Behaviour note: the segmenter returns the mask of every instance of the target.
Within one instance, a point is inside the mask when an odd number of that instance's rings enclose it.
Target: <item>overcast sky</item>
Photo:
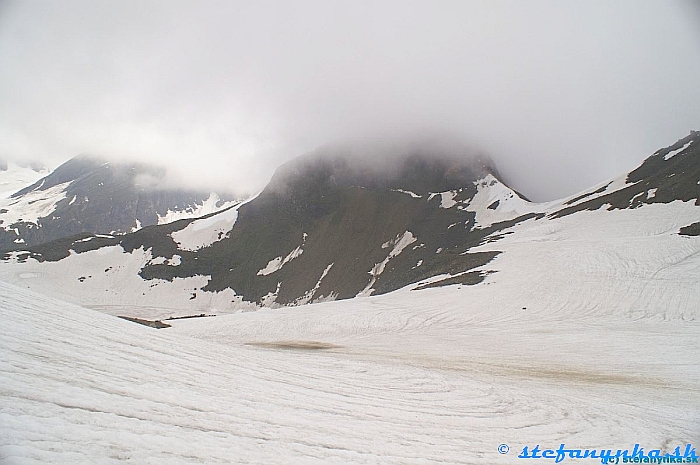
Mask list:
[[[277,164],[331,141],[436,133],[450,134],[489,153],[512,185],[537,201],[566,196],[634,168],[649,154],[700,128],[700,1],[652,1],[359,1],[199,2],[151,1],[0,1],[0,158],[40,158],[53,167],[73,156],[88,153],[168,163],[181,176],[206,186],[253,191],[264,186]]]

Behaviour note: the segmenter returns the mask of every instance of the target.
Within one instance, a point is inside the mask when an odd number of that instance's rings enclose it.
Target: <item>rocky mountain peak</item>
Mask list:
[[[324,147],[306,155],[293,159],[277,169],[270,183],[263,194],[272,193],[281,194],[306,190],[321,192],[330,189],[353,187],[372,189],[401,189],[420,195],[463,188],[471,185],[475,181],[489,174],[498,175],[495,165],[489,157],[465,152],[449,151],[439,147],[380,147],[373,145],[365,146],[342,146]]]
[[[47,175],[0,201],[0,249],[8,250],[29,245],[35,245],[82,233],[123,234],[148,226],[188,217],[192,217],[210,213],[231,204],[234,199],[219,196],[210,192],[173,188],[162,186],[166,171],[161,167],[137,163],[117,163],[94,156],[82,155],[69,160]]]

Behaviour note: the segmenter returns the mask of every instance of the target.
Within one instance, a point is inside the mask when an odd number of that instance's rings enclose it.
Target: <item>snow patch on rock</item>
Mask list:
[[[7,230],[9,226],[19,221],[30,223],[38,224],[39,219],[47,217],[55,211],[58,203],[67,197],[66,189],[71,182],[66,182],[52,187],[43,191],[39,190],[34,190],[16,198],[9,198],[0,200],[0,226]]]
[[[514,191],[502,183],[496,178],[490,174],[484,178],[474,183],[477,187],[477,192],[474,196],[468,203],[466,210],[476,214],[476,226],[483,228],[488,227],[495,223],[512,219],[525,214],[543,210],[549,205],[547,204],[535,204],[523,199]]]
[[[389,241],[393,248],[389,253],[385,259],[378,263],[368,272],[372,277],[370,281],[364,289],[357,294],[357,297],[369,296],[374,290],[372,287],[376,281],[377,277],[381,275],[389,261],[400,254],[405,248],[417,240],[410,231],[406,231],[401,235],[397,235],[397,237],[391,241]]]
[[[214,243],[223,239],[228,236],[233,228],[238,217],[238,209],[245,204],[253,200],[256,196],[221,211],[209,217],[195,220],[191,222],[184,228],[178,231],[174,231],[171,236],[178,245],[179,250],[194,251],[210,246]]]
[[[130,232],[135,232],[141,229],[142,229],[142,225],[139,219],[137,217],[135,220],[135,226],[131,228]]]
[[[323,280],[334,264],[335,263],[331,263],[325,268],[317,282],[313,288],[305,293],[303,296],[295,301],[295,305],[302,305],[311,302],[316,292],[317,292],[321,285],[322,280]]]
[[[402,189],[392,189],[393,191],[403,193],[409,195],[414,198],[421,198],[421,196],[411,191]]]
[[[450,208],[457,204],[457,201],[454,200],[457,194],[457,191],[448,191],[435,193],[431,193],[428,197],[428,201],[432,200],[433,197],[440,195],[441,199],[440,208]]]
[[[260,302],[261,306],[266,307],[276,307],[276,299],[279,293],[281,285],[281,282],[278,282],[275,291],[267,294],[260,298]]]
[[[664,156],[664,160],[666,160],[666,161],[670,159],[679,153],[683,151],[691,145],[693,141],[691,140],[683,146],[681,148],[671,151]]]
[[[285,264],[302,255],[303,251],[302,246],[298,246],[283,258],[280,256],[273,259],[269,261],[267,265],[262,269],[257,272],[257,276],[258,275],[266,276],[275,272],[281,269]]]
[[[196,218],[208,215],[217,211],[221,211],[234,206],[241,202],[239,201],[230,201],[222,202],[220,197],[216,193],[212,192],[206,200],[199,204],[185,208],[181,210],[168,210],[165,215],[162,216],[158,213],[158,224],[166,224],[183,219]]]

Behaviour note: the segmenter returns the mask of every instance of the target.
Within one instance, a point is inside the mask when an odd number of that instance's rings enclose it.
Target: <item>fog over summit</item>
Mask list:
[[[40,159],[53,168],[75,155],[90,154],[124,160],[167,164],[173,184],[252,192],[263,188],[279,164],[335,141],[416,139],[427,134],[447,134],[489,154],[511,185],[536,201],[568,195],[631,169],[656,150],[700,127],[700,14],[692,1],[548,2],[340,2],[157,2],[108,2],[69,1],[58,3],[5,1],[0,4],[0,154],[0,159]]]

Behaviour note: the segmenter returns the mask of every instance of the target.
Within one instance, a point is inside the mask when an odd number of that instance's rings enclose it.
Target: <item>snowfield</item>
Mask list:
[[[5,229],[19,221],[30,222],[38,225],[39,218],[45,218],[55,211],[57,204],[67,196],[66,189],[70,183],[66,182],[52,187],[45,190],[36,190],[28,193],[18,198],[14,198],[10,197],[0,200],[1,211],[0,216],[1,223]]]
[[[0,200],[4,205],[7,199],[13,194],[23,188],[32,184],[48,174],[48,169],[43,169],[35,170],[28,166],[20,166],[13,162],[7,162],[7,170],[0,170]]]
[[[246,303],[230,289],[219,292],[200,291],[209,282],[209,276],[197,276],[186,278],[175,278],[172,282],[158,279],[146,281],[137,274],[148,263],[166,262],[171,266],[179,266],[180,256],[174,255],[166,260],[160,257],[153,257],[150,250],[144,251],[142,247],[127,254],[120,245],[101,248],[80,254],[73,253],[66,259],[56,262],[39,263],[32,259],[22,264],[10,264],[0,261],[0,269],[8,273],[3,276],[0,271],[0,279],[50,295],[60,300],[79,304],[111,314],[154,319],[208,312],[212,309],[219,311],[237,311],[254,307],[251,303]]]
[[[676,447],[700,442],[700,237],[678,236],[679,228],[700,220],[699,207],[679,201],[627,210],[580,212],[563,218],[530,220],[513,227],[503,239],[474,248],[504,252],[478,270],[491,272],[482,283],[413,291],[412,286],[381,296],[171,321],[172,328],[157,330],[36,293],[59,295],[60,285],[50,285],[62,272],[71,276],[68,266],[98,255],[79,254],[45,268],[34,262],[0,264],[0,411],[0,464],[71,463],[193,464],[198,463],[293,464],[516,464],[523,446],[549,448],[631,449],[634,445],[671,452]],[[509,444],[510,454],[498,454],[499,444]]]

